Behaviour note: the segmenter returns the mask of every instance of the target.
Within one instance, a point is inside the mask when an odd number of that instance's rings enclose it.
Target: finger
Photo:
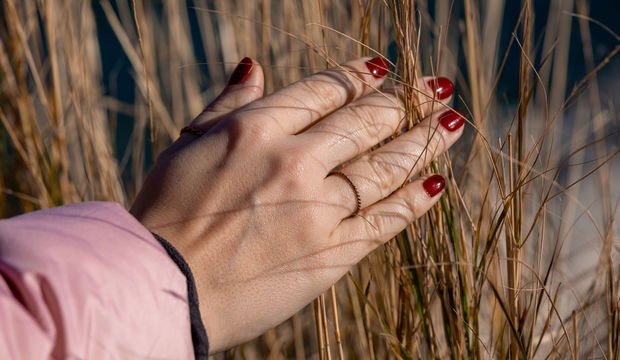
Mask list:
[[[285,134],[296,134],[313,123],[343,106],[372,91],[382,84],[387,73],[389,65],[383,58],[378,57],[373,59],[365,58],[357,59],[311,76],[295,83],[255,102],[246,107],[240,115],[251,114],[244,119],[259,121],[263,119],[271,124],[280,127]]]
[[[441,175],[430,175],[430,176],[418,179],[408,184],[385,199],[361,211],[358,215],[344,219],[332,234],[334,241],[343,244],[352,244],[347,248],[347,252],[360,259],[380,245],[394,237],[409,224],[424,214],[440,199],[445,187],[445,181]]]
[[[298,136],[303,139],[308,139],[308,143],[314,144],[317,158],[322,159],[326,168],[331,169],[364,152],[391,135],[405,125],[405,108],[398,93],[402,92],[404,88],[400,87],[386,92],[376,92],[363,97],[357,101],[349,104],[326,118]],[[426,114],[446,110],[453,91],[453,84],[447,78],[424,78],[419,81],[414,94],[413,101],[409,106],[414,107],[421,113]],[[434,88],[430,85],[436,83],[443,85]]]
[[[425,165],[445,151],[460,137],[463,131],[464,117],[454,110],[448,110],[439,113],[435,113],[407,132],[380,148],[364,156],[339,170],[347,176],[355,186],[360,195],[362,209],[384,198],[400,187],[415,174],[419,173]],[[327,176],[325,180],[329,197],[332,201],[342,204],[349,204],[349,210],[355,206],[351,198],[351,186],[336,176]],[[345,217],[352,214],[342,207],[340,216]]]
[[[196,127],[205,132],[214,126],[217,122],[225,117],[232,112],[262,97],[264,90],[264,77],[262,68],[257,62],[247,56],[246,58],[242,59],[233,72],[227,85],[220,95],[207,106],[200,115],[195,118],[189,125]]]
[[[420,116],[423,118],[436,111],[438,107],[443,108],[451,102],[454,89],[454,85],[450,79],[443,77],[428,77],[428,76],[417,80],[414,86],[409,88],[413,98],[414,103],[417,104],[416,109],[420,112]],[[403,90],[407,87],[402,85],[398,88]]]
[[[197,117],[188,124],[187,128],[191,128],[192,131],[182,132],[180,137],[163,153],[167,155],[175,153],[184,148],[199,137],[213,128],[231,113],[240,108],[263,96],[264,88],[264,76],[261,65],[251,58],[247,57],[240,61],[231,75],[227,85],[217,98],[210,103]]]

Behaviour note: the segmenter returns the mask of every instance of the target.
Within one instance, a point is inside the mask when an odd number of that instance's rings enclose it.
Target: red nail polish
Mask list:
[[[435,174],[427,178],[422,184],[427,194],[431,198],[435,196],[443,190],[445,186],[445,180],[441,175]]]
[[[427,81],[427,83],[435,93],[436,98],[440,100],[444,100],[452,95],[454,90],[454,86],[452,82],[448,78],[442,77],[438,77]]]
[[[441,125],[446,129],[451,132],[455,131],[462,127],[465,121],[463,116],[455,110],[447,110],[441,114],[438,120]]]
[[[371,73],[375,78],[381,78],[385,76],[388,72],[389,68],[389,64],[386,60],[381,57],[376,57],[366,62],[367,67]]]
[[[229,80],[228,85],[232,85],[239,84],[245,81],[249,76],[253,68],[254,64],[251,58],[245,56],[240,62],[235,69],[231,76]]]

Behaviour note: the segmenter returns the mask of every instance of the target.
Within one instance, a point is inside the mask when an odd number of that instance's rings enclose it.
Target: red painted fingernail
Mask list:
[[[447,110],[440,115],[439,119],[439,123],[446,129],[451,132],[455,131],[462,127],[465,121],[463,116],[455,110]]]
[[[376,57],[366,62],[367,67],[371,73],[375,78],[381,78],[385,76],[388,72],[389,68],[389,64],[386,60],[381,57]]]
[[[431,198],[435,196],[443,190],[445,186],[445,180],[441,175],[435,174],[427,178],[422,184],[427,194]]]
[[[239,84],[245,81],[249,76],[253,68],[254,64],[251,58],[245,56],[240,62],[235,69],[231,76],[229,80],[228,85],[232,85]]]
[[[452,95],[454,90],[454,86],[452,82],[448,78],[442,77],[438,77],[427,81],[427,83],[435,93],[436,98],[440,100],[444,100]]]

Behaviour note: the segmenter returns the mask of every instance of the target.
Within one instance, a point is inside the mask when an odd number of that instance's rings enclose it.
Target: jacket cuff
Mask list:
[[[165,239],[157,234],[152,232],[153,236],[162,246],[187,279],[187,284],[188,300],[190,316],[192,341],[194,349],[195,359],[208,359],[208,339],[205,328],[200,313],[199,302],[194,278],[189,266],[180,253]]]

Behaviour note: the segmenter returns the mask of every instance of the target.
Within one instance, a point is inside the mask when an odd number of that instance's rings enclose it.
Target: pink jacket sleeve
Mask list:
[[[0,359],[62,359],[71,358],[94,359],[185,359],[194,358],[188,306],[187,279],[153,235],[119,205],[112,203],[92,202],[54,208],[0,221]]]

